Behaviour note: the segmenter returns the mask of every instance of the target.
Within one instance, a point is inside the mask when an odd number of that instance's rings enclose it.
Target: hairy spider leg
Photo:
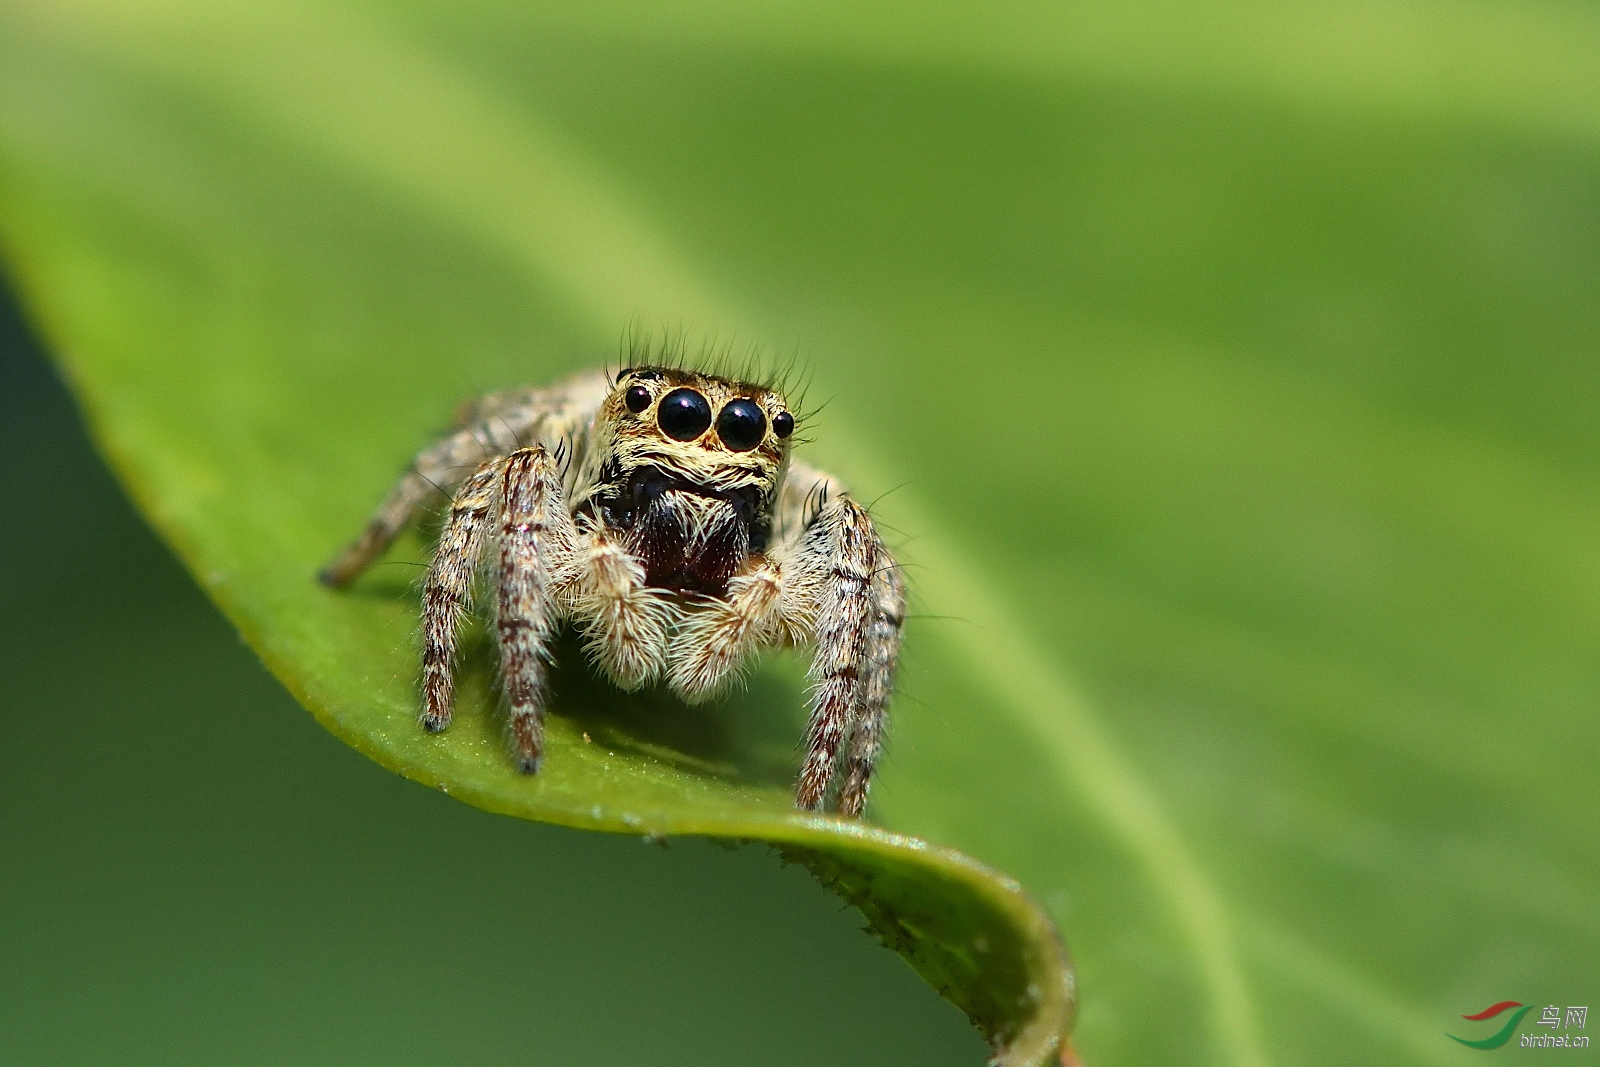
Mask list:
[[[548,679],[548,646],[559,618],[556,588],[570,568],[575,550],[576,530],[562,498],[559,468],[543,445],[515,451],[505,460],[501,497],[496,626],[500,654],[502,687],[508,706],[509,720],[520,772],[537,773],[543,753],[543,712]]]
[[[422,665],[424,702],[420,721],[426,730],[437,733],[449,724],[453,712],[454,674],[458,632],[470,602],[487,520],[497,502],[504,461],[497,459],[481,466],[458,490],[445,522],[423,588]]]
[[[806,751],[796,790],[796,804],[803,809],[818,810],[822,805],[840,747],[853,724],[859,682],[867,647],[872,605],[870,587],[880,541],[864,508],[848,496],[838,496],[823,507],[793,559],[794,566],[819,586],[814,658],[809,675],[813,681],[812,709],[808,724]]]
[[[872,585],[873,608],[859,689],[855,723],[849,739],[838,803],[839,813],[857,818],[864,812],[869,788],[882,747],[887,725],[886,707],[892,693],[905,616],[905,591],[903,575],[887,550],[880,544]]]
[[[447,497],[486,462],[502,458],[516,449],[538,443],[570,453],[579,446],[606,391],[606,383],[590,374],[545,389],[517,389],[488,395],[462,408],[453,433],[421,451],[383,500],[359,536],[318,573],[319,580],[329,587],[342,588],[355,579],[441,494]]]
[[[317,574],[321,583],[337,589],[348,585],[394,542],[400,533],[441,493],[447,496],[482,467],[486,460],[494,460],[516,446],[500,439],[514,436],[517,428],[509,424],[502,426],[486,423],[462,429],[419,453],[374,513],[358,538]]]

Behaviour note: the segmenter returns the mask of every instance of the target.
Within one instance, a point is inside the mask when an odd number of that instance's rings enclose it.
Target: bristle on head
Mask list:
[[[607,369],[614,381],[631,370],[652,369],[688,372],[754,386],[777,394],[786,400],[798,423],[803,423],[810,413],[804,403],[811,376],[798,348],[783,357],[772,357],[756,343],[721,339],[713,335],[694,340],[683,326],[649,332],[631,322],[622,337],[616,367]]]

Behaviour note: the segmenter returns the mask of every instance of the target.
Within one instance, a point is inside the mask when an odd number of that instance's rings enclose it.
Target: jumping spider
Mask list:
[[[518,769],[535,774],[541,763],[549,644],[561,619],[571,619],[585,633],[589,655],[618,686],[631,690],[662,677],[687,702],[706,700],[726,684],[755,648],[813,643],[811,712],[795,804],[819,810],[838,772],[837,811],[859,817],[882,743],[904,616],[904,580],[867,513],[833,478],[790,458],[795,418],[775,388],[672,367],[639,365],[615,375],[590,371],[548,388],[514,390],[485,397],[464,409],[456,432],[418,454],[359,537],[319,574],[325,585],[344,587],[372,563],[440,492],[454,493],[423,588],[421,726],[442,731],[451,720],[457,635],[485,552],[492,577],[502,683]]]

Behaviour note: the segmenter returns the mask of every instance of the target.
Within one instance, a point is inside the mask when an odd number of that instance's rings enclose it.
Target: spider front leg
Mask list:
[[[863,678],[872,676],[875,610],[873,580],[881,559],[894,566],[864,507],[842,494],[826,504],[806,531],[789,564],[789,598],[814,607],[816,649],[810,673],[814,684],[812,709],[807,732],[807,749],[796,791],[796,806],[814,811],[822,805],[842,744],[856,728],[863,711]],[[862,771],[868,776],[877,751],[875,742],[863,749]],[[898,624],[891,628],[894,645],[878,649],[887,653],[890,673],[898,640]],[[864,804],[866,788],[864,776],[852,803]],[[873,737],[882,734],[881,718],[872,724]],[[882,715],[881,701],[874,714]]]
[[[422,643],[423,703],[421,723],[428,732],[438,732],[448,726],[453,712],[454,668],[459,627],[468,609],[485,530],[499,496],[505,461],[498,458],[484,465],[463,484],[453,501],[424,582]]]
[[[563,500],[560,471],[547,449],[538,446],[513,452],[504,462],[500,496],[499,558],[496,569],[497,589],[496,630],[500,653],[502,682],[519,771],[537,773],[543,751],[543,713],[548,681],[548,646],[559,618],[558,588],[571,578],[578,535]]]
[[[575,531],[561,497],[560,475],[546,448],[535,446],[486,463],[464,483],[454,499],[423,587],[423,727],[434,733],[447,727],[453,714],[454,668],[458,631],[465,614],[486,537],[492,533],[499,546],[494,574],[496,590],[496,631],[501,660],[501,676],[520,770],[536,773],[542,753],[547,644],[558,619],[556,589],[568,577],[574,552]]]
[[[905,590],[903,578],[895,561],[880,542],[871,586],[873,603],[863,672],[859,683],[856,721],[848,743],[838,807],[841,814],[858,818],[864,812],[869,787],[881,749],[887,721],[886,708],[892,692],[905,615]]]

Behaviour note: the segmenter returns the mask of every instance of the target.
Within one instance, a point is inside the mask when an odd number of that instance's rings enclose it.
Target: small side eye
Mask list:
[[[782,411],[773,417],[773,430],[777,437],[781,439],[788,438],[794,430],[795,422],[793,415],[787,411]]]
[[[649,389],[641,385],[633,385],[626,392],[624,396],[624,404],[630,412],[637,414],[645,410],[651,402],[651,394]]]
[[[658,405],[657,420],[662,431],[677,441],[691,441],[699,437],[710,427],[712,419],[710,405],[700,393],[688,388],[677,388],[666,394]]]
[[[756,447],[765,436],[766,420],[763,410],[753,401],[741,398],[733,400],[724,405],[717,419],[717,435],[729,449],[736,452],[748,451]]]

